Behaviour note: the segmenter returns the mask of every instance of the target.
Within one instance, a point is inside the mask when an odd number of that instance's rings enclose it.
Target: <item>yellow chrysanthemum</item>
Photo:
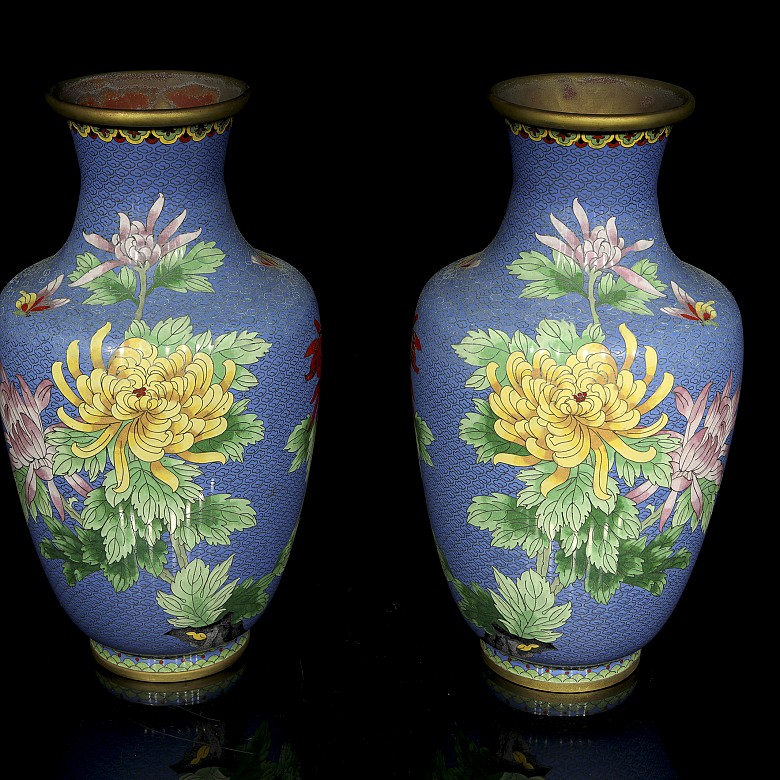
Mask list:
[[[675,381],[667,372],[657,389],[643,401],[657,369],[657,356],[653,347],[645,347],[646,372],[642,379],[635,379],[630,370],[637,353],[637,340],[624,324],[619,328],[626,345],[626,357],[620,369],[609,349],[600,343],[590,343],[583,346],[562,365],[557,364],[546,349],[537,350],[530,364],[523,352],[514,352],[507,358],[506,371],[510,385],[502,387],[497,378],[498,363],[487,365],[487,376],[493,391],[489,397],[490,406],[498,418],[494,424],[495,432],[504,439],[522,445],[528,450],[529,456],[498,454],[493,457],[494,463],[505,463],[515,466],[531,466],[543,461],[556,462],[557,470],[542,482],[541,490],[544,495],[567,479],[571,469],[582,463],[593,453],[595,465],[593,487],[597,497],[608,500],[607,479],[610,463],[605,444],[610,446],[628,460],[641,463],[651,461],[656,455],[656,449],[636,450],[625,439],[642,439],[662,430],[669,418],[663,413],[656,422],[646,427],[638,427],[641,415],[655,408],[670,392]]]
[[[225,416],[233,404],[233,396],[228,389],[235,375],[235,364],[228,360],[224,364],[226,374],[221,381],[214,382],[214,366],[210,356],[204,353],[194,353],[184,344],[165,356],[159,355],[156,347],[142,338],[129,338],[113,351],[106,367],[102,353],[103,342],[112,327],[109,322],[94,334],[90,343],[91,370],[87,373],[81,371],[78,340],[71,342],[66,353],[67,368],[75,382],[75,389],[66,382],[62,361],[51,366],[54,382],[67,400],[78,409],[79,418],[72,418],[61,406],[57,411],[60,421],[75,431],[102,432],[89,446],[72,445],[73,454],[83,458],[93,457],[113,443],[111,456],[116,472],[116,493],[125,492],[130,485],[127,449],[140,460],[150,463],[152,474],[175,490],[178,486],[178,478],[160,462],[164,455],[176,455],[190,462],[225,462],[225,456],[217,452],[191,452],[193,445],[221,434],[227,427]]]

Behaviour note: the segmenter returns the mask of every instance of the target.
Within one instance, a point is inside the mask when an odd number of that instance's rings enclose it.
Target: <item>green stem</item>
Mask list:
[[[542,578],[546,579],[549,567],[552,551],[552,542],[544,549],[543,549],[537,557],[536,567],[536,571]]]
[[[589,272],[587,286],[587,297],[589,302],[593,324],[600,326],[600,322],[596,306],[596,283],[602,271]]]
[[[654,509],[641,523],[640,533],[644,531],[648,528],[656,523],[660,518],[663,506]]]
[[[74,510],[69,501],[65,501],[64,504],[65,513],[75,520],[81,525],[81,517],[79,513],[75,510]]]
[[[143,315],[148,286],[147,273],[145,267],[135,269],[139,277],[140,286],[138,306],[134,316],[134,320],[141,320]]]
[[[188,563],[188,559],[186,549],[183,543],[173,536],[172,537],[172,542],[174,551],[176,555],[179,568],[182,569],[186,567]]]

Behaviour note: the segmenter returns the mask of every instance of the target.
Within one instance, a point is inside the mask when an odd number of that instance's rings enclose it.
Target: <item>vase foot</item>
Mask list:
[[[628,656],[604,663],[587,667],[551,667],[515,659],[510,659],[487,644],[484,640],[480,640],[483,659],[491,670],[504,679],[523,687],[541,691],[560,693],[580,693],[599,690],[616,684],[634,672],[639,662],[640,650]]]
[[[173,656],[156,656],[148,657],[126,653],[103,645],[91,639],[89,641],[93,656],[99,664],[117,675],[135,680],[158,683],[179,683],[183,681],[199,679],[225,670],[243,655],[249,640],[249,631],[238,637],[208,650]]]

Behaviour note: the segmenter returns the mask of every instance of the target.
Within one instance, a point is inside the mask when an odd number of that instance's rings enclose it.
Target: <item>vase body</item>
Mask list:
[[[444,267],[427,282],[418,300],[411,348],[414,415],[426,503],[445,576],[465,620],[480,638],[483,656],[494,672],[517,684],[545,691],[588,691],[615,684],[634,671],[642,649],[657,634],[677,604],[701,548],[722,479],[739,398],[744,348],[740,313],[731,293],[710,275],[675,256],[663,235],[656,188],[662,157],[672,126],[692,111],[692,97],[683,89],[650,80],[594,74],[554,74],[503,81],[491,92],[491,101],[507,124],[514,180],[504,220],[492,242],[482,251]]]
[[[234,221],[224,186],[224,159],[233,119],[250,95],[247,86],[236,80],[208,74],[134,72],[85,77],[54,86],[46,99],[69,123],[80,168],[81,188],[73,229],[60,251],[25,268],[6,284],[0,297],[1,416],[23,514],[48,579],[68,616],[89,639],[97,661],[123,676],[160,681],[197,678],[220,670],[239,658],[283,571],[301,513],[316,429],[320,352],[319,314],[314,293],[305,278],[288,264],[247,244]]]

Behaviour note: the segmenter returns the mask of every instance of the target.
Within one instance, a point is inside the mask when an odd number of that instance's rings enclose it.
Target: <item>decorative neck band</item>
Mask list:
[[[82,124],[69,120],[68,124],[72,132],[86,138],[98,139],[107,142],[114,142],[136,144],[146,143],[151,144],[160,143],[168,145],[182,142],[201,141],[207,137],[224,134],[232,126],[232,117],[217,121],[185,127],[178,127],[154,129],[134,128],[108,128]]]
[[[577,132],[540,128],[520,123],[506,118],[506,124],[515,135],[534,141],[540,141],[550,144],[555,144],[563,146],[588,147],[596,149],[607,148],[641,146],[648,143],[652,144],[665,139],[671,131],[671,126],[653,129],[626,132],[610,133],[593,133]]]

